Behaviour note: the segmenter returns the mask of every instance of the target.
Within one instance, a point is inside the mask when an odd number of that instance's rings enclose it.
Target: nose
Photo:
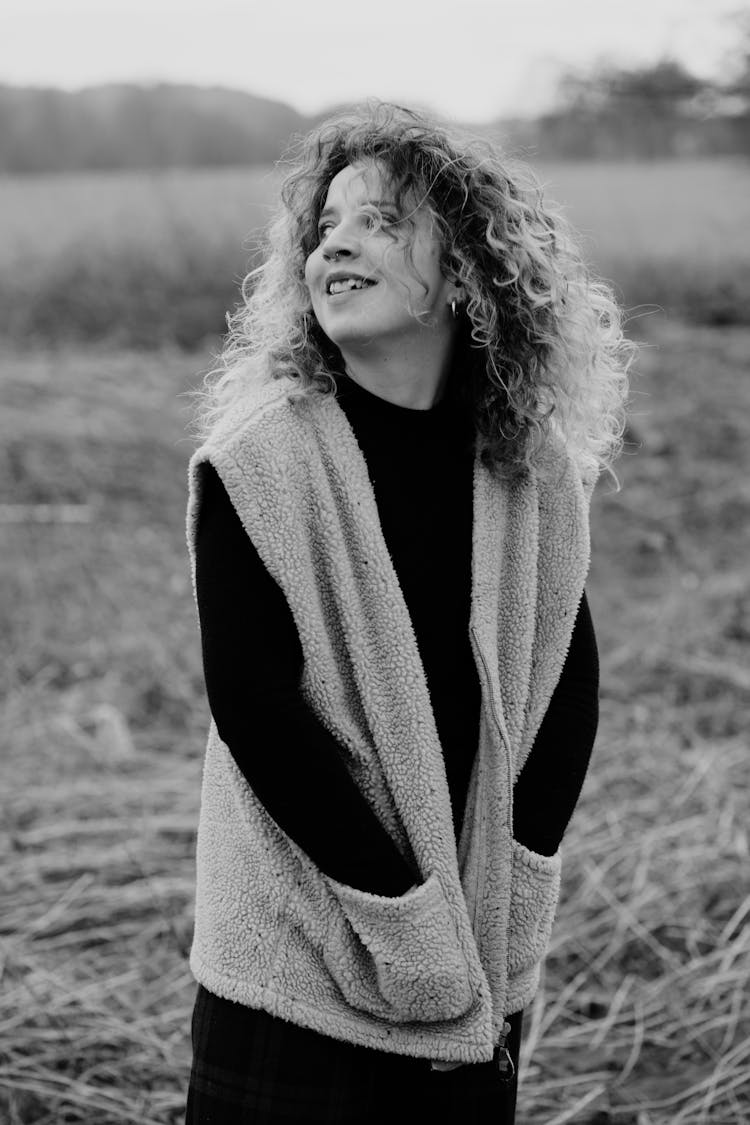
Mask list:
[[[322,252],[325,261],[333,261],[341,257],[358,257],[359,249],[357,237],[352,231],[351,224],[348,228],[345,223],[340,223],[328,232]]]

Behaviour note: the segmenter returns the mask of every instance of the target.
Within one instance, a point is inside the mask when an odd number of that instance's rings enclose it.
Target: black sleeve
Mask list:
[[[531,751],[516,783],[514,791],[514,837],[530,849],[544,855],[552,855],[557,851],[580,795],[594,743],[598,724],[599,667],[597,644],[585,591],[578,612],[569,649],[561,674]]]
[[[232,505],[220,479],[210,464],[203,467],[203,491],[196,540],[196,582],[204,671],[209,704],[220,736],[253,790],[278,825],[302,848],[322,871],[342,883],[376,894],[398,896],[420,881],[376,817],[347,770],[339,745],[305,703],[299,688],[304,656],[293,617],[282,591],[266,569]]]

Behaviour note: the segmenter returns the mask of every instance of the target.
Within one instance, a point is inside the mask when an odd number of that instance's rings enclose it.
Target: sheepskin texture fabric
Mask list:
[[[297,625],[305,659],[301,690],[308,704],[337,740],[356,783],[422,881],[398,898],[387,898],[341,884],[323,874],[271,818],[251,790],[211,722],[205,761],[197,849],[196,920],[190,963],[196,979],[213,993],[350,1042],[402,1054],[460,1063],[489,1061],[501,1037],[504,1017],[527,1006],[537,989],[559,896],[561,857],[535,854],[512,839],[512,791],[561,673],[589,564],[588,506],[591,492],[559,437],[549,443],[540,466],[515,483],[499,480],[474,458],[470,638],[482,687],[479,740],[457,845],[439,737],[412,624],[382,532],[367,465],[348,420],[334,396],[296,397],[288,380],[279,379],[256,386],[233,417],[192,456],[189,467],[188,544],[195,581],[195,538],[201,498],[201,464],[213,464],[265,566],[284,592]]]

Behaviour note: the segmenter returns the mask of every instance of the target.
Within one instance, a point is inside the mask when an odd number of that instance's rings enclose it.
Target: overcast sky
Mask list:
[[[287,102],[306,113],[340,102],[372,96],[422,104],[462,120],[479,122],[501,115],[529,115],[550,104],[558,74],[565,69],[586,69],[601,59],[629,65],[647,64],[665,55],[677,58],[700,75],[715,76],[725,68],[737,35],[735,14],[749,10],[750,0],[449,0],[374,0],[369,4],[348,0],[248,0],[244,3],[185,0],[3,0],[0,21],[0,82],[74,88],[109,81],[175,81],[234,87]]]

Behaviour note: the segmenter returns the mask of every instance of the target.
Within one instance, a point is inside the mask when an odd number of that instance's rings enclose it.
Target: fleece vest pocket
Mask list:
[[[468,967],[460,946],[456,927],[437,875],[434,871],[425,882],[396,898],[373,895],[325,878],[337,900],[337,908],[332,911],[331,928],[323,955],[330,973],[350,1005],[393,1022],[437,1022],[456,1018],[467,1011],[473,1000]]]
[[[529,850],[525,846],[514,840],[512,844],[512,877],[509,925],[509,946],[508,969],[510,979],[537,967],[546,954],[552,930],[559,895],[561,871],[561,851],[550,857]]]

